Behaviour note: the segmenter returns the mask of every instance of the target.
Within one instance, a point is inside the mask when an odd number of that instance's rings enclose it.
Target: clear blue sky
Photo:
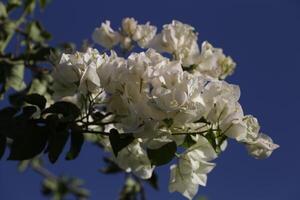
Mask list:
[[[198,30],[200,41],[207,40],[216,46],[223,48],[225,52],[233,57],[238,64],[236,72],[228,81],[240,85],[242,93],[241,100],[245,113],[250,113],[258,117],[262,127],[262,131],[270,135],[281,146],[268,160],[256,160],[248,156],[243,146],[231,142],[226,152],[216,160],[217,166],[209,175],[207,187],[199,189],[199,195],[205,195],[210,200],[296,200],[300,198],[299,180],[300,176],[299,144],[300,138],[299,128],[300,98],[299,82],[300,64],[300,1],[296,0],[189,0],[118,0],[84,0],[54,0],[45,12],[38,15],[50,32],[54,34],[53,44],[65,41],[70,41],[80,44],[83,39],[89,38],[93,29],[106,19],[112,20],[114,28],[118,26],[122,18],[128,16],[134,17],[141,22],[150,21],[154,24],[160,26],[175,19],[191,24]],[[101,157],[102,153],[96,147],[85,145],[79,158],[75,161],[65,162],[62,157],[57,164],[48,166],[54,171],[60,173],[74,174],[86,180],[86,185],[92,192],[91,200],[102,199],[109,200],[117,198],[117,193],[121,187],[123,176],[106,176],[96,172],[102,165]],[[37,175],[31,172],[20,174],[16,172],[16,162],[0,161],[0,200],[40,200],[39,184],[42,179]],[[169,173],[168,167],[164,167],[158,170],[161,190],[157,192],[147,187],[148,199],[162,199],[166,200],[185,199],[178,194],[169,194],[167,189],[168,185]]]

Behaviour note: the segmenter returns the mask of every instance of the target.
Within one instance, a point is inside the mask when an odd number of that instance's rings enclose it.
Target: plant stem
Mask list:
[[[4,53],[5,50],[9,43],[13,37],[16,31],[11,31],[4,42],[3,43],[0,47],[0,52],[3,53]],[[15,28],[14,28],[15,30],[18,29],[18,28],[25,20],[28,13],[25,10],[20,17],[15,23]]]

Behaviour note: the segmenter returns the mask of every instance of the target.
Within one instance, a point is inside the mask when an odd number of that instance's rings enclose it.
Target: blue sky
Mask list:
[[[207,40],[217,47],[222,47],[227,55],[231,55],[238,64],[235,74],[227,81],[240,85],[242,93],[241,100],[245,113],[254,115],[259,119],[262,131],[268,134],[281,146],[268,160],[256,160],[248,156],[243,146],[231,141],[228,148],[216,161],[217,167],[209,174],[207,188],[199,188],[199,195],[207,196],[209,200],[298,200],[300,195],[299,184],[300,173],[299,146],[300,136],[298,127],[300,109],[299,105],[300,95],[299,85],[300,63],[300,0],[213,0],[209,1],[197,0],[153,0],[149,1],[133,0],[111,0],[107,1],[91,0],[53,0],[44,13],[38,15],[50,32],[54,34],[53,44],[65,41],[71,41],[80,44],[83,39],[89,38],[93,29],[106,19],[112,20],[113,28],[119,26],[122,18],[127,16],[136,18],[140,22],[150,21],[155,25],[160,26],[174,19],[193,25],[199,33],[200,42]],[[108,200],[116,199],[124,177],[120,176],[106,176],[96,172],[102,165],[102,153],[95,147],[85,144],[78,160],[66,162],[62,158],[54,165],[49,165],[50,169],[60,174],[64,173],[78,176],[86,180],[86,185],[92,192],[91,200],[102,199]],[[41,199],[39,188],[42,178],[30,171],[20,174],[16,171],[16,162],[2,160],[0,166],[0,199],[6,200]],[[168,165],[158,170],[161,189],[157,192],[147,187],[148,199],[162,199],[166,200],[185,199],[178,194],[169,194],[167,189],[169,176]]]

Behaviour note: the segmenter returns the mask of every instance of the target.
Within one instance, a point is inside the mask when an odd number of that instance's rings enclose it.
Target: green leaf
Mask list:
[[[8,136],[11,131],[12,131],[10,127],[15,127],[14,124],[15,124],[13,119],[14,115],[18,112],[18,109],[12,107],[8,107],[1,110],[0,111],[0,135],[2,134],[4,136]]]
[[[52,133],[49,139],[48,150],[48,157],[51,163],[55,163],[59,157],[65,146],[68,140],[69,136],[69,134],[67,130],[62,130],[64,131],[59,131]]]
[[[26,86],[24,80],[23,82],[24,76],[24,65],[22,64],[17,64],[11,67],[8,78],[6,84],[6,88],[7,88],[11,87],[17,91],[19,91],[25,88]]]
[[[43,110],[45,108],[47,100],[46,102],[46,99],[44,97],[38,94],[30,94],[24,97],[26,98],[24,99],[25,101],[26,102],[30,104],[38,106],[41,109],[39,110]]]
[[[169,129],[173,124],[174,123],[172,118],[165,118],[163,121],[166,125]]]
[[[215,150],[216,151],[218,151],[217,148],[218,147],[216,141],[216,137],[214,133],[215,132],[210,129],[206,135],[205,136],[205,137],[209,142]]]
[[[83,134],[75,130],[72,130],[71,135],[71,146],[69,151],[66,156],[66,160],[72,160],[76,158],[79,154],[81,150],[84,141],[84,137]]]
[[[21,0],[8,0],[7,6],[7,10],[8,12],[17,7],[21,6],[22,4]]]
[[[1,1],[0,4],[0,18],[6,18],[7,16],[7,11],[5,6]]]
[[[67,142],[69,135],[68,131],[69,130],[65,129],[64,130],[52,132],[52,133],[49,138],[48,148],[48,157],[51,163],[55,163],[59,157],[63,149]]]
[[[46,108],[43,112],[43,114],[48,113],[62,114],[64,117],[70,120],[75,120],[80,114],[81,113],[79,108],[74,104],[68,102],[60,101],[62,102],[57,102],[49,107],[50,108]]]
[[[48,57],[50,56],[52,50],[53,52],[54,48],[50,47],[39,47],[35,49],[34,48],[33,52],[23,55],[27,57],[25,58],[28,59],[36,61],[48,61]],[[49,37],[51,37],[50,35]]]
[[[155,190],[158,190],[159,189],[158,184],[158,177],[156,173],[153,173],[150,179],[144,180],[151,185]]]
[[[25,0],[24,6],[24,10],[28,13],[32,13],[34,11],[36,3],[35,0]]]
[[[185,148],[189,148],[190,147],[196,143],[197,142],[193,140],[191,136],[192,135],[187,134],[189,135],[186,135],[184,142],[180,145]]]
[[[170,142],[157,149],[151,149],[147,148],[147,153],[150,160],[152,164],[158,166],[163,165],[168,163],[172,160],[175,155],[177,148],[177,146],[175,142],[173,141],[171,142]]]
[[[111,129],[110,132],[109,138],[113,151],[114,155],[117,157],[119,151],[120,151],[134,141],[135,138],[130,134],[119,134],[117,130],[115,129]]]
[[[41,24],[37,21],[33,21],[27,24],[26,31],[30,39],[36,42],[42,43],[43,42],[46,40],[52,39],[51,38],[51,34],[44,30],[44,29]]]
[[[10,120],[18,111],[19,110],[13,107],[7,107],[0,110],[0,122],[2,122],[1,120],[5,119],[9,119]]]
[[[14,139],[12,144],[11,147],[10,156],[9,154],[8,160],[25,160],[30,159],[41,153],[44,149],[46,145],[48,136],[45,127],[40,127],[33,121],[28,121],[21,127],[19,127],[19,130],[17,135]]]
[[[6,145],[6,137],[2,135],[1,134],[0,132],[0,159],[1,159],[5,151]]]

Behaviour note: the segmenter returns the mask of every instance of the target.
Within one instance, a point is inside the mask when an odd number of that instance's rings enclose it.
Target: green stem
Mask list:
[[[172,133],[172,135],[190,135],[191,133],[191,135],[195,134],[199,134],[204,135],[202,134],[206,133],[211,130],[212,131],[218,131],[218,129],[208,129],[208,130],[196,132],[182,132]]]
[[[0,52],[3,54],[6,48],[13,37],[16,31],[12,31],[7,37],[6,39],[0,47]],[[18,28],[25,20],[28,13],[25,10],[20,17],[15,23],[15,28],[14,28],[15,30],[18,29]]]

